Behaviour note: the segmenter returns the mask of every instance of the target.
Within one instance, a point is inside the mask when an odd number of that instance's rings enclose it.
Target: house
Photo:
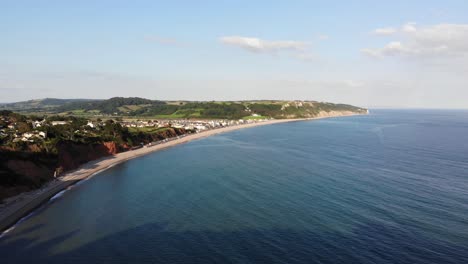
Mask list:
[[[96,127],[95,126],[91,121],[88,121],[87,126],[88,126],[92,128]]]
[[[41,130],[38,134],[40,137],[45,138],[46,138],[46,132],[42,131]]]
[[[34,134],[29,132],[25,132],[27,133],[23,133],[22,137],[25,139],[28,139],[34,136]]]
[[[42,126],[42,122],[40,121],[36,121],[38,120],[32,122],[32,124],[33,128],[37,128]]]
[[[53,121],[51,122],[52,126],[61,125],[65,125],[69,123],[66,121]]]
[[[207,126],[202,125],[196,125],[195,128],[200,131],[208,129],[205,127]]]
[[[21,141],[27,142],[25,141],[33,142],[33,139],[32,139],[35,135],[35,134],[28,132],[25,133],[24,132],[21,138]]]

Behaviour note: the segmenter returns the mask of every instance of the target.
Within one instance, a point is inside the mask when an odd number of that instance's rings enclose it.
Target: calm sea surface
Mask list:
[[[318,263],[468,263],[468,111],[404,110],[374,110],[371,115],[282,124],[241,130],[195,141],[120,164],[75,187],[37,211],[0,239],[0,263]]]

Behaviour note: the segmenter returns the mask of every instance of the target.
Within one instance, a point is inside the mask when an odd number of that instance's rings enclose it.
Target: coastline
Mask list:
[[[68,172],[56,180],[49,183],[44,187],[37,191],[37,190],[24,195],[20,194],[20,198],[16,199],[2,207],[0,211],[0,238],[3,233],[7,232],[26,216],[42,205],[47,202],[55,195],[80,181],[87,179],[120,163],[151,153],[195,140],[205,138],[210,136],[228,132],[246,128],[283,123],[313,120],[336,117],[341,117],[359,115],[364,114],[348,113],[341,113],[341,114],[322,116],[312,118],[290,119],[282,119],[225,127],[221,128],[188,135],[161,144],[149,146],[130,151],[119,153],[118,154],[91,161],[82,165],[78,168]]]

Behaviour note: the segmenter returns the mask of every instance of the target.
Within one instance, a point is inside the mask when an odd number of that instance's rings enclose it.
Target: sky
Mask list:
[[[50,97],[55,98],[108,98],[118,96],[134,96],[162,100],[243,100],[262,99],[313,100],[352,104],[364,107],[429,108],[468,108],[468,0],[454,1],[314,1],[310,0],[228,1],[155,1],[85,1],[42,1],[0,0],[0,102],[11,102]]]

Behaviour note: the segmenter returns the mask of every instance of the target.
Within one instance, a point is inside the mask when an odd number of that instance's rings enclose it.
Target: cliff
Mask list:
[[[124,146],[119,146],[114,142],[105,142],[101,144],[96,144],[88,145],[69,142],[62,142],[57,145],[58,154],[48,154],[40,150],[38,146],[31,145],[30,151],[15,151],[10,148],[0,148],[0,200],[1,200],[19,193],[36,189],[40,187],[45,183],[53,179],[55,170],[64,171],[74,169],[87,162],[93,160],[106,156],[115,154],[126,149]]]
[[[74,169],[87,162],[93,160],[101,158],[107,156],[116,154],[119,152],[126,150],[124,147],[119,146],[114,142],[105,142],[101,144],[79,144],[72,142],[62,142],[57,145],[58,153],[58,160],[57,167],[64,171]]]
[[[0,201],[7,197],[15,195],[19,193],[36,189],[53,178],[54,171],[56,166],[57,156],[38,152],[20,152],[3,149],[0,149]]]
[[[77,168],[81,165],[90,161],[129,150],[130,146],[126,143],[119,143],[112,141],[108,141],[100,143],[81,143],[73,141],[67,141],[61,140],[54,147],[56,151],[52,153],[48,153],[43,145],[33,144],[23,145],[19,148],[0,146],[0,201],[8,197],[27,191],[33,190],[39,188],[45,183],[53,179],[55,172],[63,172]],[[178,136],[186,133],[185,129],[171,128],[155,133],[137,133],[132,135],[132,140],[136,145]]]

